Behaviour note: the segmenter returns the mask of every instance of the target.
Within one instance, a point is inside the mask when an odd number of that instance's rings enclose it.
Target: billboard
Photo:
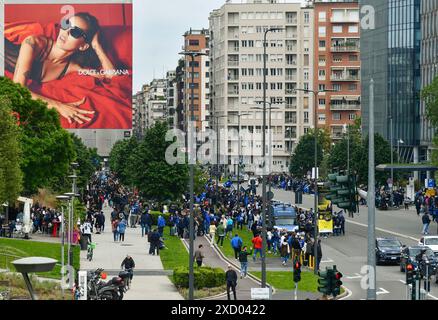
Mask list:
[[[7,1],[4,7],[4,74],[12,80],[29,88],[34,98],[38,98],[48,103],[49,108],[53,108],[59,112],[62,126],[66,129],[132,129],[132,77],[133,65],[132,41],[133,9],[130,1],[97,0],[92,3],[88,1],[67,1],[64,5],[60,1],[23,3],[26,1]]]

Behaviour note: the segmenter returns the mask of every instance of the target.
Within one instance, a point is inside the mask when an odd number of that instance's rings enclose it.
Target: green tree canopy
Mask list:
[[[21,131],[21,137],[20,139],[22,152],[21,167],[24,174],[24,189],[26,194],[31,194],[36,192],[39,187],[57,187],[50,184],[54,181],[69,174],[69,166],[75,156],[74,152],[73,143],[69,133],[61,127],[58,113],[54,110],[49,110],[46,103],[40,100],[33,100],[29,90],[5,77],[0,77],[0,96],[10,101],[12,110],[18,114]]]
[[[315,136],[315,130],[309,130],[309,132],[303,136],[301,138],[291,158],[290,173],[295,176],[300,177],[307,175],[307,172],[311,171],[314,166],[315,160],[315,150],[314,146]],[[317,148],[318,149],[317,156],[317,161],[319,167],[323,160],[324,154],[330,151],[330,136],[328,132],[329,131],[318,129]]]
[[[0,205],[5,202],[14,203],[22,189],[22,185],[23,175],[20,166],[21,149],[19,141],[21,133],[17,124],[17,119],[12,114],[12,110],[10,107],[10,103],[4,99],[0,99],[0,179]]]

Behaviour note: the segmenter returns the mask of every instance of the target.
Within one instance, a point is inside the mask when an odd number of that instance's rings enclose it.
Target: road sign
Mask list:
[[[251,288],[251,300],[271,300],[271,295],[272,293],[271,288]]]

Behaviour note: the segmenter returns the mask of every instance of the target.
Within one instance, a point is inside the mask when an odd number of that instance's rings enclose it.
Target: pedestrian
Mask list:
[[[203,266],[202,265],[203,260],[204,256],[202,252],[203,245],[201,244],[200,244],[194,254],[194,259],[199,267]]]
[[[211,238],[210,245],[212,247],[213,247],[215,239],[216,229],[217,229],[215,223],[213,222],[211,222],[209,229],[209,233]]]
[[[248,256],[251,255],[252,255],[252,246],[250,252],[247,251],[247,247],[245,245],[242,250],[239,253],[239,261],[241,265],[241,272],[240,270],[241,276],[241,280],[244,276],[246,279],[247,274],[248,262]]]
[[[425,212],[422,218],[423,228],[423,235],[428,235],[429,227],[431,221],[429,216],[427,212]]]
[[[232,218],[231,216],[227,218],[226,234],[227,238],[231,238],[232,234],[233,228],[234,223]]]
[[[285,266],[286,266],[290,254],[290,250],[289,245],[287,241],[287,236],[281,238],[283,239],[280,245],[280,256],[282,261],[282,265]]]
[[[293,233],[292,240],[292,246],[291,244],[292,250],[292,261],[294,264],[296,260],[300,261],[301,251],[301,246],[296,234]]]
[[[133,270],[135,267],[135,263],[132,257],[128,254],[124,260],[123,260],[121,264],[121,268],[129,272],[130,276],[130,280],[132,281],[133,277]]]
[[[219,242],[221,247],[223,246],[223,242],[225,237],[225,229],[222,223],[221,222],[217,228],[218,238],[217,245],[219,245]]]
[[[163,215],[159,215],[157,224],[159,235],[160,233],[160,237],[163,237],[163,231],[166,224],[166,222],[164,218],[161,216]]]
[[[149,232],[149,223],[150,215],[149,213],[145,211],[141,216],[140,221],[141,228],[142,232],[142,237]]]
[[[233,270],[231,265],[228,265],[228,269],[225,274],[226,283],[227,289],[227,296],[228,300],[231,300],[230,295],[230,289],[232,289],[234,297],[234,300],[237,300],[236,294],[237,278],[237,274],[235,270]]]
[[[341,233],[344,237],[345,235],[345,218],[343,212],[344,211],[341,211],[338,216],[339,226],[340,224],[340,229],[339,236]]]
[[[81,227],[81,231],[82,235],[88,238],[88,242],[91,243],[92,241],[92,232],[90,220],[87,220]]]
[[[122,219],[122,220],[118,225],[119,241],[124,242],[124,238],[127,225],[127,223],[125,219]]]
[[[235,234],[235,235],[231,241],[231,245],[234,251],[235,257],[235,259],[238,259],[239,254],[241,250],[243,243],[242,239],[237,235],[239,234]]]
[[[257,253],[258,251],[261,259],[262,257],[262,249],[263,241],[260,235],[261,234],[257,234],[252,240],[252,242],[254,250],[253,260],[255,263],[256,259]]]
[[[159,255],[160,243],[160,235],[157,229],[154,229],[150,236],[148,240],[150,240],[150,247],[149,254],[155,255],[155,250],[157,253],[157,255]]]
[[[322,259],[322,252],[321,241],[322,240],[318,239],[317,248],[317,255],[316,266],[316,270],[320,270],[320,263]]]
[[[119,239],[118,227],[119,221],[120,220],[116,219],[112,221],[112,229],[114,240],[114,242],[117,242]]]

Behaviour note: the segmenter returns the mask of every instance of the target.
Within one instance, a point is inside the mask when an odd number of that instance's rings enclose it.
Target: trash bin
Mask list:
[[[83,251],[87,250],[88,242],[88,237],[87,237],[83,235],[82,235],[80,239],[80,247],[82,251]]]

